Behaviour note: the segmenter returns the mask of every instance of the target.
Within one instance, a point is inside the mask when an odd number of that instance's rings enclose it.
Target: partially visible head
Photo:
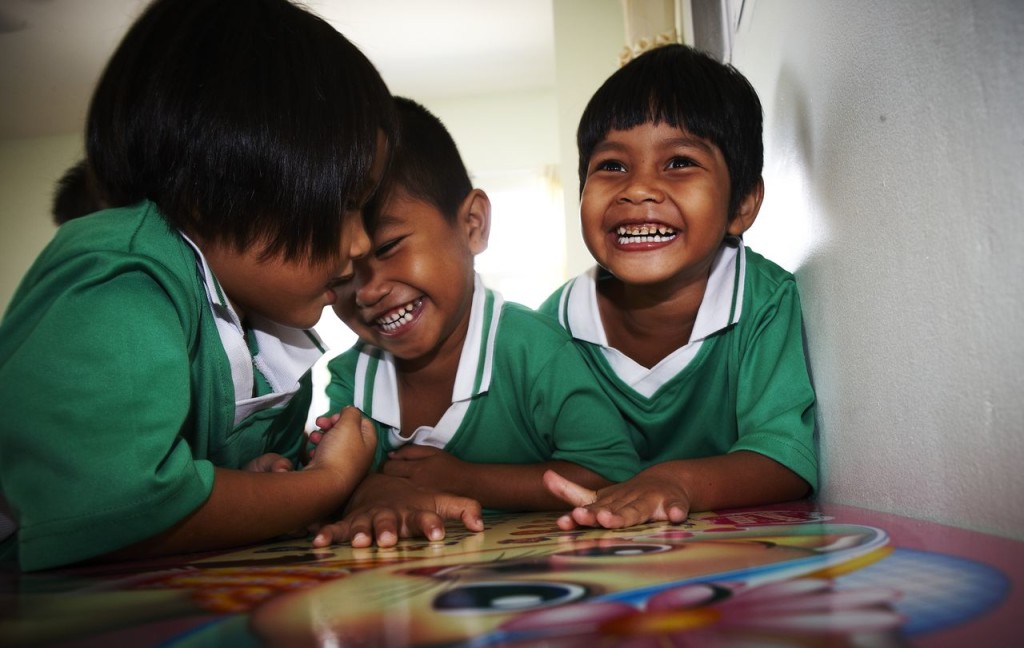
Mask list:
[[[591,98],[581,118],[577,134],[580,188],[582,193],[592,152],[611,130],[627,130],[646,123],[665,123],[711,142],[721,150],[730,174],[729,215],[734,215],[741,201],[758,185],[763,165],[762,108],[756,92],[746,78],[731,66],[723,64],[703,53],[683,45],[667,45],[645,52],[612,74]]]
[[[406,97],[395,97],[394,101],[400,134],[400,142],[391,161],[385,191],[380,192],[377,207],[384,202],[388,193],[400,191],[408,197],[425,202],[437,208],[451,224],[455,221],[462,202],[473,189],[470,177],[453,138],[442,122],[422,105]]]
[[[370,255],[355,262],[352,278],[340,285],[334,307],[337,314],[359,337],[393,353],[401,361],[437,356],[439,349],[450,347],[459,354],[471,307],[475,280],[474,257],[487,248],[490,220],[490,203],[484,191],[473,187],[455,142],[441,121],[423,106],[406,98],[395,98],[399,127],[398,142],[383,186],[365,212],[372,243]]]
[[[171,225],[199,240],[296,262],[326,263],[344,261],[345,216],[354,217],[373,189],[372,169],[383,137],[385,153],[395,139],[391,96],[373,64],[350,42],[321,19],[285,0],[155,0],[130,28],[102,73],[90,107],[87,126],[87,154],[105,199],[115,206],[149,199],[155,202]]]
[[[61,225],[71,220],[87,215],[105,208],[105,204],[99,196],[95,180],[86,160],[83,159],[68,168],[58,181],[54,191],[51,213],[55,224]]]

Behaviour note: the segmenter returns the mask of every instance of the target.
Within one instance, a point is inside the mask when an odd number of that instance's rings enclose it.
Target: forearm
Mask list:
[[[135,559],[225,548],[253,543],[296,531],[325,518],[340,508],[362,477],[353,470],[349,475],[326,469],[316,469],[275,473],[246,471],[216,468],[212,491],[208,499],[188,516],[165,531],[134,545],[108,555],[105,559]]]
[[[544,486],[543,475],[546,470],[551,469],[581,485],[594,490],[600,489],[612,483],[598,474],[575,463],[563,461],[549,461],[537,464],[467,464],[467,470],[455,489],[457,494],[473,498],[479,501],[484,508],[499,510],[520,510],[539,511],[560,510],[565,508],[565,503]]]
[[[781,464],[763,455],[748,451],[738,451],[729,454],[699,459],[667,461],[647,468],[642,474],[670,481],[682,487],[688,496],[692,512],[744,506],[752,506],[800,499],[809,493],[810,488],[806,481]]]

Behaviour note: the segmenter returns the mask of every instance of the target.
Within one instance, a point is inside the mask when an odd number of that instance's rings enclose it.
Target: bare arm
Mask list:
[[[669,461],[649,467],[631,479],[596,491],[575,483],[554,472],[545,474],[545,483],[550,492],[576,508],[559,520],[562,528],[571,528],[577,525],[621,528],[653,520],[680,522],[691,512],[743,506],[752,506],[802,498],[808,494],[809,485],[792,471],[764,455],[747,451],[740,451],[730,454],[698,459]]]
[[[325,518],[340,509],[366,473],[371,460],[376,439],[372,425],[353,408],[347,408],[335,428],[320,441],[316,457],[305,470],[281,472],[253,472],[221,468],[215,468],[213,487],[210,496],[199,508],[170,528],[146,540],[108,555],[104,559],[134,559],[224,548],[257,542],[295,531]]]
[[[430,447],[410,444],[393,453],[381,469],[384,474],[408,479],[420,487],[435,489],[478,500],[483,507],[501,510],[556,510],[564,506],[564,501],[546,488],[543,479],[545,472],[552,470],[585,488],[595,490],[608,486],[612,483],[594,472],[575,463],[555,460],[534,464],[509,464],[475,463],[463,461],[446,452]]]

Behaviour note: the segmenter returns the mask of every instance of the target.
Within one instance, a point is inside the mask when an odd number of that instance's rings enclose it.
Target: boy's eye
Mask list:
[[[626,167],[620,162],[613,159],[609,159],[607,160],[601,160],[596,162],[594,166],[594,171],[623,171]]]
[[[669,162],[668,167],[672,169],[679,168],[684,168],[688,167],[697,166],[697,164],[693,159],[686,157],[673,157]]]
[[[401,241],[403,237],[387,240],[382,244],[374,249],[374,256],[378,258],[385,256],[395,248]]]

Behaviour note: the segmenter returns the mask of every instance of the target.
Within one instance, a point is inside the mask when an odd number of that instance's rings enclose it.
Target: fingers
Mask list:
[[[361,513],[354,513],[347,516],[341,521],[321,527],[313,540],[313,547],[322,547],[334,543],[343,543],[348,542],[355,548],[372,547],[375,542],[378,547],[391,547],[397,544],[399,537],[398,529],[399,517],[395,510],[388,508],[380,508]]]
[[[684,501],[674,501],[666,503],[666,516],[669,521],[676,524],[684,522],[688,516],[689,506],[688,502]]]
[[[376,448],[377,436],[375,428],[372,422],[369,418],[362,416],[360,422],[360,433],[365,444],[371,448]]]
[[[325,524],[317,531],[312,542],[313,546],[319,548],[328,546],[336,542],[341,542],[341,539],[346,536],[347,530],[347,524],[342,522],[331,524]]]
[[[289,459],[277,453],[267,453],[254,458],[245,465],[244,469],[248,471],[257,472],[288,472],[293,470],[293,462]]]
[[[322,430],[328,430],[334,426],[341,417],[341,412],[326,416],[320,416],[315,419],[315,425]]]
[[[543,480],[546,487],[552,494],[573,506],[580,507],[587,506],[594,503],[597,498],[596,492],[581,486],[563,477],[552,470],[547,470],[543,475]]]
[[[443,519],[437,514],[433,512],[420,510],[415,512],[408,516],[407,522],[408,526],[407,530],[411,536],[420,536],[432,541],[439,541],[444,539],[445,535],[445,527]]]
[[[329,417],[335,421],[332,427],[341,427],[354,430],[362,430],[362,421],[364,418],[360,410],[352,406],[347,406],[338,413]],[[330,428],[322,428],[326,430]]]
[[[411,460],[422,459],[432,457],[444,452],[438,448],[412,443],[408,443],[398,449],[388,454],[390,458],[400,460]]]
[[[445,511],[450,514],[446,516],[449,519],[458,519],[462,521],[464,527],[469,531],[479,532],[484,530],[484,523],[482,517],[482,507],[478,501],[462,497],[452,497],[454,501],[449,503],[449,507],[454,507],[453,510]],[[453,511],[458,511],[458,516],[452,515]]]
[[[293,470],[293,462],[286,457],[280,456],[273,460],[270,465],[270,472],[288,472]]]
[[[578,525],[571,514],[566,514],[559,517],[556,521],[556,525],[563,531],[571,531],[577,528]]]
[[[393,477],[409,478],[415,469],[406,462],[389,459],[382,464],[380,468],[380,472],[386,475]]]
[[[684,499],[669,499],[658,493],[649,492],[634,496],[630,494],[617,498],[603,498],[590,506],[575,509],[572,513],[573,520],[583,526],[598,526],[610,529],[624,528],[651,521],[667,521],[680,524],[686,520],[689,510],[689,502]]]

